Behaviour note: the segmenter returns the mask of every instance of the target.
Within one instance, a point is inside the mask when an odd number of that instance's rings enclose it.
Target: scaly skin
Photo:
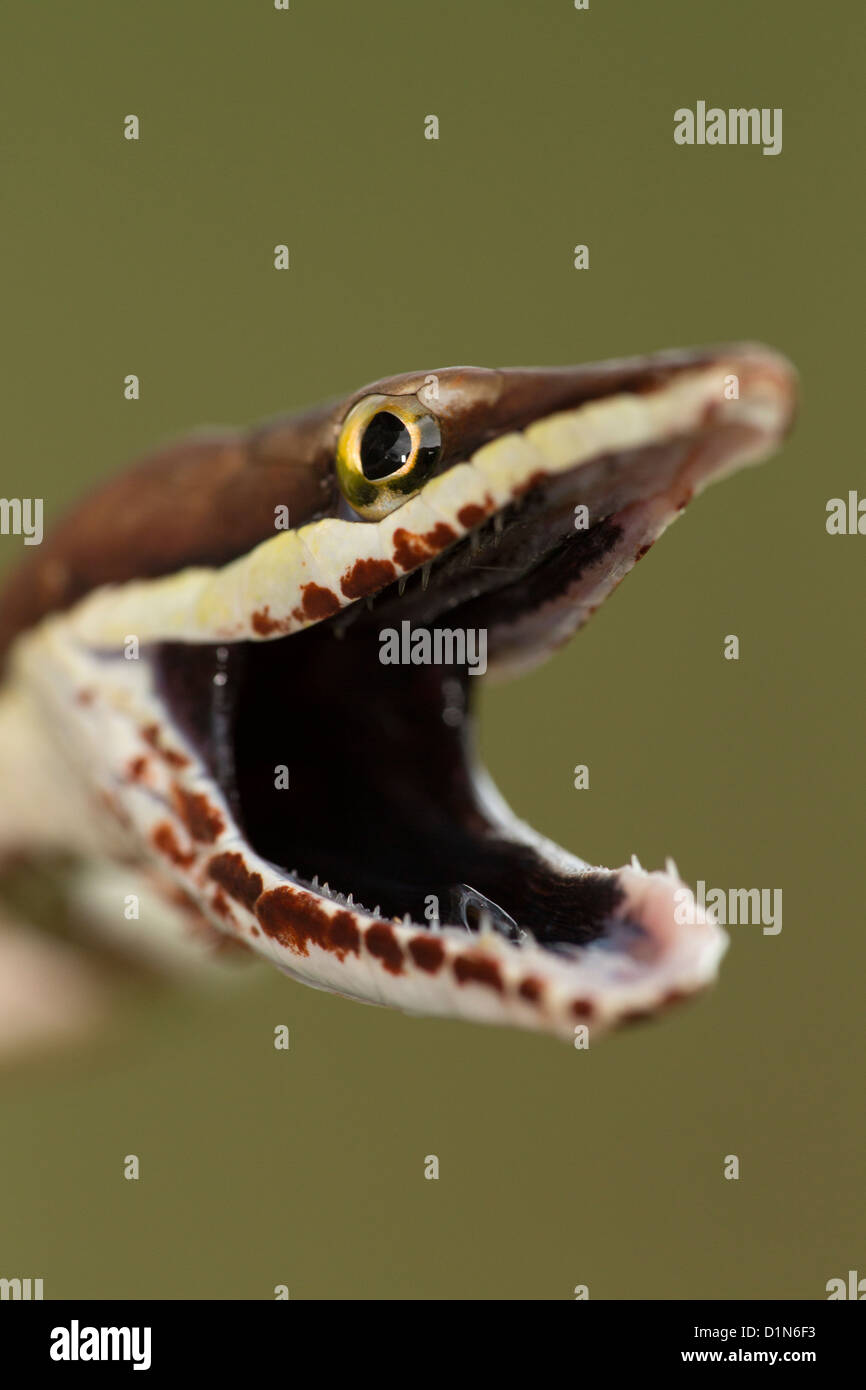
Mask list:
[[[87,499],[13,578],[0,602],[0,648],[7,651],[7,689],[0,707],[0,737],[21,764],[0,819],[0,844],[32,851],[52,845],[160,868],[219,932],[233,936],[298,980],[354,998],[416,1012],[511,1024],[571,1038],[577,1025],[600,1029],[659,1010],[711,982],[727,941],[716,924],[677,925],[674,908],[687,892],[671,863],[663,873],[595,868],[545,840],[513,816],[478,765],[472,749],[471,681],[462,672],[383,666],[378,659],[381,630],[402,624],[485,631],[490,667],[500,675],[526,669],[571,636],[705,483],[772,451],[790,425],[796,392],[790,365],[766,348],[734,346],[551,371],[458,368],[387,379],[319,411],[244,433],[193,439],[140,464]],[[359,461],[368,423],[382,409],[401,439],[439,441],[423,455],[393,446],[405,467],[371,484]],[[64,778],[47,814],[46,751]],[[381,894],[384,908],[359,905],[359,886]],[[275,793],[271,772],[289,767],[289,788]],[[419,904],[438,902],[439,923],[427,921]],[[576,525],[576,507],[587,508],[588,525]]]

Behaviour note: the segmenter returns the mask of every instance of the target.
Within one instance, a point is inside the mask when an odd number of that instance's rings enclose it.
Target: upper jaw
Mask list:
[[[115,648],[131,630],[143,640],[200,642],[274,639],[321,621],[423,568],[510,506],[521,509],[532,488],[548,491],[569,474],[592,519],[623,515],[629,528],[625,546],[604,569],[609,581],[617,583],[643,546],[651,543],[683,504],[710,480],[771,451],[791,425],[796,382],[791,366],[771,350],[745,345],[540,373],[453,369],[438,374],[439,408],[446,423],[447,466],[415,496],[378,523],[325,516],[276,535],[221,569],[192,569],[161,579],[129,583],[118,589],[98,590],[78,605],[71,618],[75,632],[87,646]],[[424,390],[421,377],[398,378],[404,389]],[[580,620],[587,610],[579,593],[572,609]]]
[[[392,559],[400,582],[376,585],[376,621],[407,617],[424,624],[444,617],[486,630],[489,661],[498,673],[510,674],[531,666],[574,633],[683,509],[710,481],[761,457],[775,447],[790,425],[795,399],[794,373],[786,361],[767,349],[745,346],[558,371],[498,373],[498,404],[489,416],[501,425],[525,418],[532,402],[539,413],[521,428],[498,432],[379,525],[374,534],[385,564]],[[423,581],[404,595],[406,576],[420,569]],[[453,395],[468,390],[461,376],[452,386]],[[543,413],[554,401],[568,405],[551,413]]]
[[[344,418],[359,401],[370,395],[415,396],[437,416],[444,440],[444,467],[463,460],[492,440],[530,427],[537,422],[619,395],[642,395],[656,392],[685,375],[723,365],[753,381],[756,373],[773,375],[790,404],[794,373],[786,358],[763,345],[746,342],[663,352],[555,368],[484,368],[465,366],[410,373],[384,378],[365,386],[332,409],[328,428],[335,434]]]

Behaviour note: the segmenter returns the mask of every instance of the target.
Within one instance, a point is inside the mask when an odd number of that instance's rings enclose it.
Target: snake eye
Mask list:
[[[441,453],[441,435],[438,422],[415,398],[372,395],[354,405],[343,423],[337,448],[336,465],[341,491],[352,507],[367,520],[379,520],[418,492],[431,475]]]

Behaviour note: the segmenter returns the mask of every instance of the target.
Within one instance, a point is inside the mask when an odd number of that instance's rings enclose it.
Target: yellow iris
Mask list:
[[[412,396],[370,395],[358,402],[347,415],[341,430],[336,457],[337,474],[344,497],[360,515],[369,520],[379,520],[418,492],[431,475],[441,454],[441,434],[437,420]]]

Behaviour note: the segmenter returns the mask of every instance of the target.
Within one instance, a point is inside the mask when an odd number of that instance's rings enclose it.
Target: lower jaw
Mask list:
[[[193,741],[232,808],[251,848],[298,882],[341,895],[386,917],[476,929],[489,925],[518,940],[525,932],[542,944],[565,949],[600,939],[616,917],[622,894],[614,874],[589,869],[581,860],[541,841],[500,806],[475,758],[471,705],[474,683],[463,668],[381,665],[375,629],[358,626],[337,642],[324,625],[280,641],[231,650],[227,683],[214,686],[213,675],[226,649],[167,645],[158,651],[160,682],[175,720]]]

